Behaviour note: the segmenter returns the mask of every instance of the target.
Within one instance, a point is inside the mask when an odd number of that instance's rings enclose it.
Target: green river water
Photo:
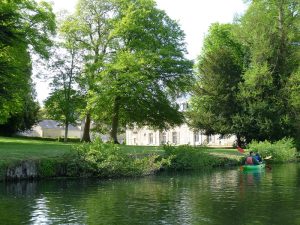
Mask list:
[[[108,225],[112,224],[121,225],[149,224],[154,225],[176,224],[183,225],[195,224],[204,225],[300,225],[300,164],[286,164],[284,165],[273,165],[271,170],[267,169],[260,172],[252,172],[244,173],[237,168],[221,169],[205,172],[163,173],[155,176],[133,179],[101,180],[69,180],[60,179],[35,182],[0,183],[0,224],[12,225],[17,224],[91,224]]]

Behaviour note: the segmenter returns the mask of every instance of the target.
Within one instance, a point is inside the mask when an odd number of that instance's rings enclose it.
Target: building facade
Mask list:
[[[183,124],[183,125],[175,127],[169,130],[162,131],[156,130],[151,129],[147,127],[128,129],[126,131],[126,144],[129,145],[154,146],[158,146],[166,144],[177,145],[195,145],[193,146],[205,145],[215,147],[232,147],[236,139],[234,135],[230,136],[214,135],[205,135],[204,132],[194,131],[190,128],[189,128],[187,124]]]
[[[33,126],[31,130],[20,133],[20,135],[25,136],[36,137],[49,138],[53,138],[64,137],[65,133],[64,125],[63,127],[58,121],[50,120],[41,120],[37,125]],[[71,138],[81,138],[82,136],[82,130],[81,125],[76,126],[70,125],[68,127],[68,137]]]
[[[205,135],[203,131],[195,131],[186,124],[175,127],[171,129],[163,131],[155,130],[148,127],[142,127],[140,128],[136,127],[132,129],[126,129],[126,145],[157,146],[165,144],[178,145],[192,145],[196,146],[205,145],[215,147],[229,147],[233,146],[234,142],[236,141],[236,137],[234,135],[230,136],[214,135]],[[179,107],[179,111],[186,111],[189,107],[188,100],[189,96],[182,96],[177,99],[177,103]]]
[[[65,130],[64,126],[62,126],[60,122],[53,120],[42,120],[36,125],[32,127],[32,129],[27,131],[18,133],[18,135],[30,137],[52,138],[64,138],[65,134]],[[69,125],[68,128],[68,138],[77,138],[81,139],[83,135],[83,132],[84,122],[80,122],[77,126]],[[91,131],[90,133],[91,139],[97,138],[101,138],[102,142],[106,142],[110,140],[110,136],[107,134],[102,134],[95,132]],[[119,134],[118,137],[119,142],[122,143],[124,142],[124,134]],[[91,124],[91,128],[93,128],[93,124]]]

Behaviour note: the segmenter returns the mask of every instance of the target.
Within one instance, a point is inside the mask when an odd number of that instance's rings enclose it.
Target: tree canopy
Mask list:
[[[16,121],[16,119],[9,119],[18,117],[24,114],[29,105],[34,106],[31,110],[35,111],[36,105],[34,102],[34,90],[31,78],[32,69],[31,66],[31,52],[46,58],[49,56],[48,51],[52,43],[51,38],[55,31],[55,17],[49,4],[45,2],[38,3],[32,0],[16,0],[14,1],[6,0],[1,2],[0,7],[0,83],[0,124],[5,124],[2,126],[9,126],[9,121]],[[21,124],[18,128],[15,123],[15,131],[19,129],[23,129]],[[32,117],[31,123],[35,121]]]
[[[185,58],[185,51],[184,34],[176,22],[169,18],[164,11],[157,9],[154,1],[150,0],[142,1],[122,0],[114,1],[110,0],[102,1],[93,1],[81,0],[78,5],[77,12],[73,17],[73,21],[76,25],[76,29],[69,30],[75,35],[85,52],[85,70],[82,77],[87,90],[88,112],[93,114],[93,119],[102,123],[106,124],[110,127],[112,139],[117,142],[117,132],[119,125],[123,126],[136,124],[141,125],[148,125],[162,129],[172,125],[181,123],[184,119],[173,100],[177,95],[186,90],[191,83],[192,75],[191,76],[192,62]]]
[[[205,39],[202,53],[199,57],[197,65],[197,83],[194,89],[191,101],[192,105],[192,110],[188,114],[190,118],[190,122],[193,127],[204,130],[208,134],[213,134],[217,133],[222,134],[240,134],[238,133],[234,123],[234,115],[241,111],[241,106],[237,97],[239,92],[239,84],[242,80],[242,74],[244,70],[246,56],[244,48],[234,35],[235,25],[227,24],[219,24],[217,23],[210,26],[209,33]]]
[[[299,1],[291,0],[285,1],[260,0],[251,1],[248,10],[232,25],[213,25],[205,41],[203,51],[199,58],[198,67],[198,83],[195,89],[195,95],[192,100],[193,108],[190,113],[194,127],[211,133],[234,134],[249,142],[254,139],[275,141],[286,136],[291,136],[297,138],[296,131],[300,127],[295,123],[299,118],[297,112],[299,92],[297,84],[299,65]],[[227,26],[231,26],[231,33],[225,32]],[[223,29],[223,33],[217,33],[218,27]],[[227,41],[229,36],[231,41]]]

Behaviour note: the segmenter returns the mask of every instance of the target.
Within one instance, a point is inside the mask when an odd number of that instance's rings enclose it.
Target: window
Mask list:
[[[177,144],[177,132],[172,132],[172,142],[173,144]]]
[[[213,135],[207,135],[207,139],[208,143],[211,143],[213,140]]]
[[[153,133],[149,133],[149,144],[153,144]]]
[[[194,132],[194,142],[199,142],[199,132]]]
[[[166,132],[163,132],[161,138],[161,144],[166,144],[167,142]]]

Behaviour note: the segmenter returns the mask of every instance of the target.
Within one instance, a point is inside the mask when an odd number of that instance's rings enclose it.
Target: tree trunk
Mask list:
[[[64,142],[66,143],[68,140],[68,128],[69,122],[67,119],[65,122],[65,129]]]
[[[84,142],[91,142],[90,135],[90,130],[91,116],[89,112],[86,115],[85,123],[84,127],[83,134],[81,141]]]
[[[240,134],[235,135],[237,136],[237,141],[236,139],[237,143],[237,146],[242,147],[244,147],[243,144],[242,140],[241,142],[241,138]]]
[[[119,121],[119,117],[120,101],[120,97],[116,97],[115,100],[113,109],[112,120],[112,127],[111,132],[110,134],[111,138],[115,144],[119,144],[117,137],[118,126]]]

